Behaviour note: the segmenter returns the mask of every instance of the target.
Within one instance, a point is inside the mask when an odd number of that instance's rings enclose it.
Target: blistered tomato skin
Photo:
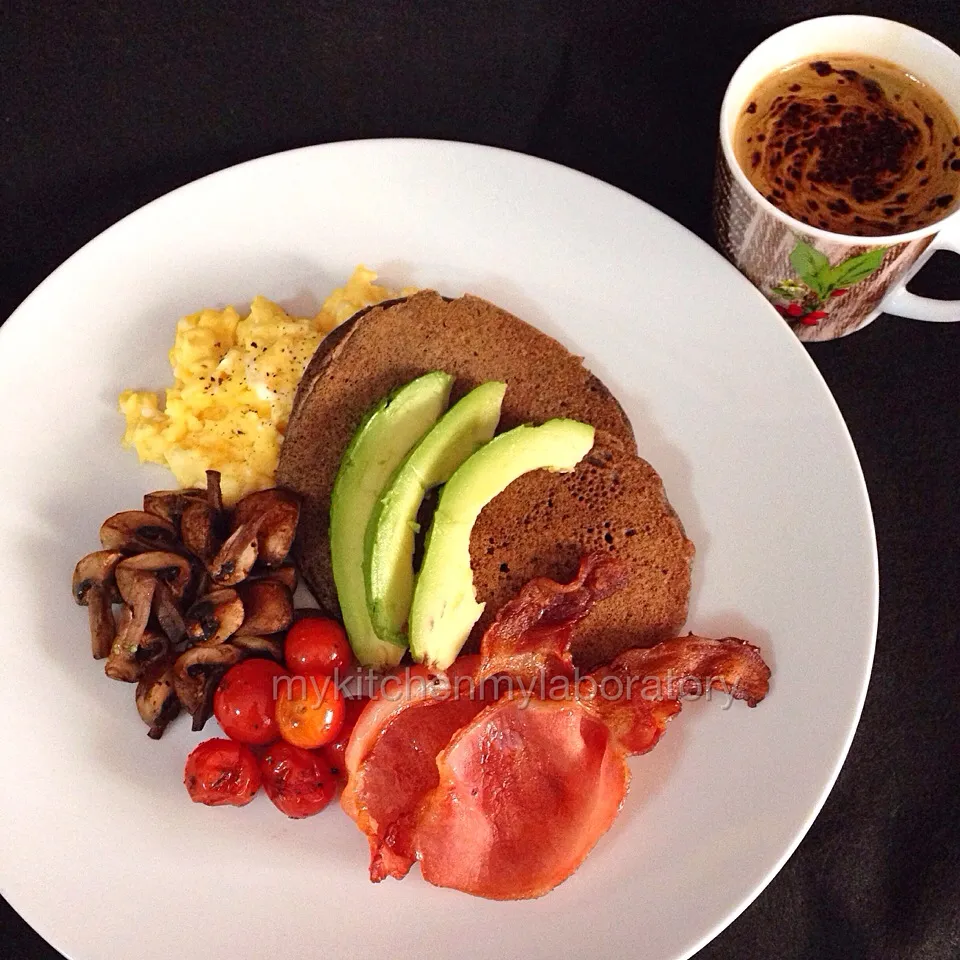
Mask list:
[[[247,746],[231,740],[216,738],[201,743],[190,753],[185,764],[184,783],[191,798],[195,802],[211,806],[231,805],[244,806],[253,799],[261,785],[260,767],[255,756]]]
[[[289,629],[284,646],[286,663],[291,672],[299,674],[333,676],[338,673],[342,676],[353,664],[352,652],[343,627],[336,621],[328,618],[309,616],[299,620]]]
[[[328,805],[336,791],[336,778],[320,752],[307,750],[279,741],[266,752],[261,762],[261,772],[264,789],[270,799],[279,810],[290,818],[298,819],[315,815]]]
[[[276,723],[281,737],[291,745],[307,749],[318,748],[332,742],[338,735],[344,720],[344,700],[333,678],[324,676],[294,676],[289,683],[281,684],[276,705]]]
[[[336,737],[322,748],[324,756],[332,771],[339,780],[346,780],[345,750],[358,719],[363,710],[369,702],[369,698],[344,698],[344,719],[339,732]]]
[[[276,694],[282,683],[281,678],[286,675],[282,667],[268,659],[250,659],[237,664],[228,670],[219,684],[214,697],[214,714],[223,731],[232,739],[251,745],[262,745],[270,743],[279,736],[275,718],[276,706]]]

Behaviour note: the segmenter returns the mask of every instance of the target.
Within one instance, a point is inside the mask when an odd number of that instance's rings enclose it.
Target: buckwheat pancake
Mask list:
[[[631,424],[616,399],[576,356],[554,339],[488,301],[469,295],[450,301],[430,290],[363,310],[326,337],[304,373],[284,440],[277,474],[278,482],[302,495],[303,505],[294,552],[304,578],[321,606],[334,616],[339,610],[332,574],[328,533],[330,494],[342,455],[365,413],[390,391],[431,370],[442,369],[456,376],[451,403],[485,380],[503,380],[508,384],[498,431],[566,416],[597,427],[596,447],[571,475],[538,471],[520,478],[483,510],[471,541],[476,597],[488,607],[472,636],[476,637],[501,604],[531,577],[539,573],[565,580],[575,572],[579,554],[598,545],[622,556],[631,566],[631,587],[597,606],[574,646],[582,663],[595,662],[626,647],[655,642],[677,632],[686,617],[692,547],[665,496],[659,475],[638,456]]]
[[[488,603],[470,638],[474,646],[501,606],[514,597],[526,582],[541,575],[564,583],[575,577],[581,557],[599,549],[626,561],[630,574],[625,588],[596,604],[588,617],[575,628],[572,647],[575,662],[585,671],[608,661],[626,648],[649,646],[679,634],[687,617],[693,547],[666,496],[662,480],[654,469],[608,433],[597,431],[594,447],[571,474],[537,470],[520,477],[482,511],[471,536],[471,558],[478,598]]]

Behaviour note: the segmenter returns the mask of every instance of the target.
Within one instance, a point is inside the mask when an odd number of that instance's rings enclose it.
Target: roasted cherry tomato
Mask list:
[[[250,659],[231,667],[221,680],[214,697],[214,714],[223,731],[231,738],[243,743],[259,745],[270,743],[279,736],[275,718],[277,692],[286,673],[277,663],[266,659]]]
[[[332,771],[340,779],[346,779],[345,754],[347,744],[359,717],[363,710],[369,702],[369,698],[344,698],[344,719],[339,732],[332,741],[322,748],[322,752]]]
[[[295,622],[288,631],[285,642],[285,660],[291,672],[307,675],[321,675],[332,676],[336,673],[344,674],[353,662],[352,653],[343,627],[333,619],[309,616]]]
[[[261,782],[260,769],[256,758],[247,746],[231,740],[218,738],[208,740],[198,745],[187,758],[184,774],[184,782],[192,801],[212,806],[225,805],[243,806],[250,802],[259,789]]]
[[[264,789],[270,799],[279,810],[290,818],[303,818],[316,814],[328,804],[336,793],[336,779],[325,760],[321,752],[308,750],[280,741],[268,749],[261,762],[261,772]]]
[[[339,733],[344,717],[344,700],[331,676],[295,676],[281,683],[276,705],[276,720],[280,736],[290,744],[307,749],[321,747],[333,741]]]

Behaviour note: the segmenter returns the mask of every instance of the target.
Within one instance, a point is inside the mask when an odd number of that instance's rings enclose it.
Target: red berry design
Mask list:
[[[847,292],[848,288],[840,288],[833,290],[830,294],[831,297],[839,297]]]
[[[797,303],[790,303],[786,308],[788,316],[795,317],[800,317],[803,313],[803,307]]]
[[[824,310],[817,310],[806,314],[801,318],[801,322],[805,325],[814,325],[821,319],[829,315]]]
[[[787,309],[783,305],[779,304],[774,304],[775,308],[780,315],[786,317],[788,316]]]

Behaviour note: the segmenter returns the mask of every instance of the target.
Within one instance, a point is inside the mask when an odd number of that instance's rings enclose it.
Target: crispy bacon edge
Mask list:
[[[694,680],[702,691],[709,687],[726,693],[754,708],[768,694],[771,670],[761,657],[759,647],[733,636],[720,639],[706,638],[691,633],[686,636],[669,639],[649,648],[631,648],[621,653],[608,665],[592,674],[600,680],[605,676],[629,677],[660,686],[661,694],[651,699],[679,700],[689,693],[689,683]]]
[[[474,677],[479,682],[497,673],[507,673],[520,680],[533,680],[543,676],[570,675],[573,671],[570,645],[574,627],[585,618],[595,604],[623,588],[628,580],[628,570],[623,562],[599,551],[582,556],[576,577],[564,585],[546,577],[534,578],[522,587],[517,596],[503,606],[481,640],[481,663]]]

